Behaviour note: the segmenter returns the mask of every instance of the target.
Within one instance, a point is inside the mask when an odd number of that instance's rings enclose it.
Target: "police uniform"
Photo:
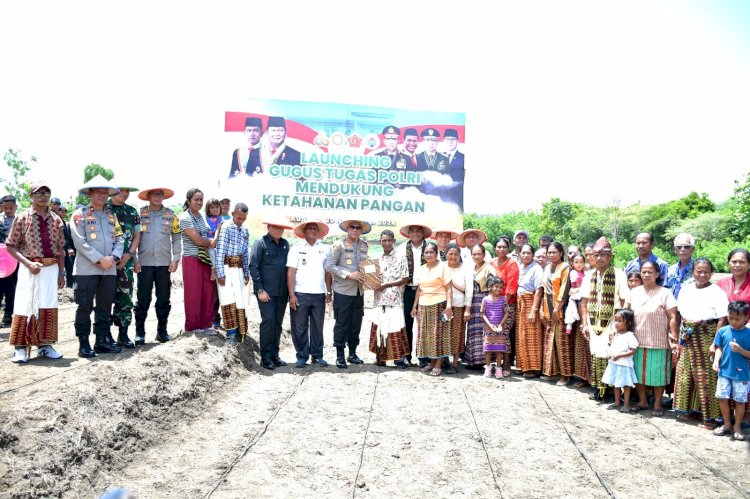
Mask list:
[[[403,153],[396,148],[395,154],[390,154],[386,148],[374,155],[379,156],[388,156],[391,160],[391,165],[389,169],[406,170],[408,165],[411,163],[411,158],[408,154]],[[385,140],[386,135],[395,135],[397,142],[400,135],[400,128],[393,126],[388,126],[383,129],[382,134]]]
[[[156,300],[155,309],[158,322],[157,331],[157,339],[167,337],[167,322],[170,311],[171,279],[169,268],[170,264],[180,262],[182,247],[179,220],[175,213],[168,208],[164,207],[157,211],[151,210],[149,206],[145,206],[140,209],[140,220],[141,240],[139,244],[137,259],[141,269],[138,278],[137,301],[135,308],[136,334],[136,344],[145,344],[145,324],[152,297],[152,291],[155,287]]]
[[[367,242],[361,238],[355,242],[346,236],[333,244],[325,263],[325,270],[332,274],[333,305],[335,322],[333,343],[337,350],[337,367],[339,360],[343,361],[344,347],[348,345],[351,358],[356,356],[356,349],[359,344],[360,331],[364,312],[364,300],[363,289],[360,283],[346,277],[351,273],[359,271],[359,262],[367,258],[369,248]]]
[[[72,216],[70,225],[71,235],[77,254],[73,270],[76,280],[74,287],[75,300],[78,306],[75,318],[75,330],[81,344],[81,355],[88,356],[83,346],[88,346],[88,337],[91,331],[91,312],[94,311],[94,331],[96,338],[95,350],[102,352],[119,352],[119,347],[110,345],[107,341],[109,335],[112,304],[115,295],[117,266],[104,270],[95,264],[102,258],[111,255],[117,264],[123,255],[124,241],[122,229],[115,215],[106,206],[101,210],[95,210],[91,205],[76,210]]]
[[[448,173],[449,161],[447,157],[440,153],[436,152],[432,155],[428,155],[426,151],[416,154],[417,171],[436,171],[440,173]],[[435,140],[439,139],[440,133],[433,128],[426,129],[420,134],[423,140],[431,138]]]
[[[127,330],[132,321],[134,276],[133,272],[135,252],[131,248],[135,235],[141,231],[140,217],[137,210],[132,206],[127,204],[117,205],[110,199],[105,206],[116,216],[123,233],[124,253],[130,253],[130,258],[123,267],[117,270],[116,288],[112,315],[110,324],[115,324],[119,329],[118,344],[132,348],[133,345],[127,337]]]

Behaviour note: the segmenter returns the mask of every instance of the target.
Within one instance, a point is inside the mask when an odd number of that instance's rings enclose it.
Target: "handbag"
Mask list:
[[[197,256],[199,260],[205,264],[210,266],[213,267],[213,262],[210,256],[207,248],[203,247],[199,247],[198,250],[198,254]]]

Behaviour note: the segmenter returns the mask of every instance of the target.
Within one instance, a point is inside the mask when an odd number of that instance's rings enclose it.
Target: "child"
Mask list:
[[[629,289],[632,289],[639,286],[643,286],[642,276],[641,278],[640,272],[631,272],[627,274],[627,282]]]
[[[622,391],[624,390],[624,402],[619,412],[630,412],[630,397],[631,389],[637,382],[634,366],[633,356],[638,348],[638,342],[632,331],[634,327],[634,312],[630,309],[623,309],[615,313],[614,317],[616,334],[609,347],[610,356],[608,365],[602,377],[602,382],[615,387],[615,402],[609,408],[617,408],[620,404]]]
[[[729,325],[721,328],[717,333],[714,340],[715,352],[713,368],[718,374],[717,390],[715,395],[719,402],[724,424],[713,431],[715,435],[720,436],[733,433],[734,440],[744,441],[746,437],[742,434],[741,427],[748,398],[748,388],[750,380],[750,366],[748,362],[750,358],[750,329],[746,325],[748,321],[750,306],[747,302],[737,300],[731,302],[728,307],[728,319]],[[735,401],[735,423],[732,429],[729,402],[730,397]]]
[[[571,284],[570,288],[568,305],[565,312],[565,322],[566,326],[565,333],[569,336],[572,332],[573,324],[580,319],[578,311],[580,300],[580,288],[583,281],[584,275],[585,260],[584,256],[580,254],[576,254],[571,260],[572,269],[569,274],[569,279]]]
[[[207,223],[209,227],[208,238],[212,239],[212,243],[208,250],[212,262],[214,262],[211,275],[211,281],[216,280],[216,275],[215,271],[216,263],[215,259],[216,255],[216,251],[215,249],[222,223],[224,219],[221,214],[221,205],[218,199],[214,198],[210,198],[206,204],[205,210]]]
[[[485,377],[492,377],[492,366],[491,362],[493,353],[498,353],[497,365],[495,371],[496,379],[501,379],[505,376],[500,366],[500,353],[503,358],[503,367],[509,371],[510,341],[508,328],[504,328],[503,319],[510,316],[505,313],[506,302],[503,295],[504,281],[500,278],[490,274],[487,279],[487,285],[489,289],[488,295],[483,298],[481,305],[480,312],[484,321],[483,340],[483,350],[485,354]]]

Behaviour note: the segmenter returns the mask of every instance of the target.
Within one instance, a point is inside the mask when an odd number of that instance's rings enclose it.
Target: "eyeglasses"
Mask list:
[[[691,245],[678,245],[673,248],[676,250],[687,250],[693,248],[693,246]]]
[[[348,227],[349,229],[358,230],[362,230],[362,226],[354,225],[349,225]]]
[[[39,191],[32,193],[32,196],[39,197],[49,197],[51,194],[51,192],[47,191]]]

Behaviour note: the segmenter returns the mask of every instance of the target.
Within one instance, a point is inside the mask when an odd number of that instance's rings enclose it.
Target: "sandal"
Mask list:
[[[609,410],[618,410],[620,406],[621,405],[614,403],[612,403],[607,406],[608,411]]]
[[[430,371],[430,375],[434,377],[438,377],[440,376],[442,372],[442,368],[438,367],[435,368]]]
[[[722,426],[719,426],[713,430],[713,434],[717,436],[724,436],[728,434],[732,433],[732,429],[727,429]]]
[[[686,414],[682,414],[678,415],[676,419],[683,422],[692,421],[696,419],[698,417],[696,413],[688,413]]]
[[[511,375],[511,371],[509,370],[503,370],[502,372],[504,377],[510,377]]]
[[[633,407],[623,406],[619,409],[619,412],[624,413],[634,412],[633,409],[634,409]]]
[[[654,409],[651,414],[653,418],[654,417],[661,417],[665,414],[664,413],[663,409]]]
[[[704,420],[701,426],[705,429],[711,431],[715,430],[718,426],[718,423],[712,420]],[[729,431],[731,430],[726,430]]]
[[[638,405],[636,405],[631,407],[630,408],[630,412],[632,412],[636,413],[641,411],[645,409],[647,409],[647,407],[642,407]]]
[[[739,432],[734,432],[733,436],[731,437],[736,441],[744,441],[746,437],[745,436],[745,435]]]
[[[574,388],[578,389],[583,388],[589,385],[589,383],[585,381],[579,381],[573,385],[573,389]]]
[[[420,369],[422,373],[430,373],[432,370],[433,369],[431,365],[429,363],[428,365]]]

